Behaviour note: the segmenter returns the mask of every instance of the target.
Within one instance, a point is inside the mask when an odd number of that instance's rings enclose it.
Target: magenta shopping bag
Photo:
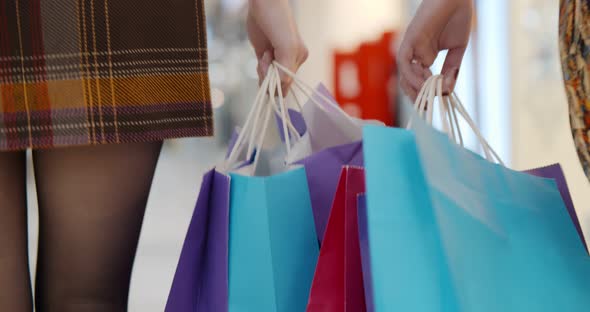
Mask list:
[[[213,169],[204,175],[199,195],[182,250],[166,306],[165,312],[210,312],[227,311],[228,307],[228,233],[229,211],[230,179],[227,175],[220,173]]]
[[[573,203],[565,177],[561,167],[559,164],[555,164],[547,166],[528,170],[526,172],[535,176],[554,179],[566,207],[573,223],[582,242],[587,249],[587,247],[577,214],[575,209]]]
[[[360,168],[347,166],[342,168],[336,193],[333,201],[328,223],[316,269],[307,307],[307,312],[366,312],[365,294],[363,290],[363,277],[359,244],[358,217],[357,208],[358,202],[357,195],[365,192],[364,170]]]

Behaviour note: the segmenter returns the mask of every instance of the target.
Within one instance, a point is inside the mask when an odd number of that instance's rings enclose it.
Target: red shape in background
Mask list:
[[[379,120],[390,126],[396,126],[397,116],[397,73],[396,58],[392,48],[396,37],[395,32],[385,32],[379,41],[362,43],[358,49],[351,53],[335,51],[334,56],[334,92],[336,101],[345,108],[349,105],[355,105],[359,111],[361,119],[372,119]],[[343,67],[350,65],[354,64],[357,70],[357,79],[359,87],[359,93],[351,95],[347,94],[345,77],[341,77]]]

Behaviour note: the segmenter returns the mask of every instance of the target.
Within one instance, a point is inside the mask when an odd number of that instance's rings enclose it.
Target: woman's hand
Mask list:
[[[448,50],[441,74],[445,76],[444,85],[444,91],[450,93],[454,88],[462,60],[469,41],[472,22],[473,0],[423,0],[416,14],[407,29],[402,42],[398,59],[401,77],[400,83],[403,90],[414,101],[418,92],[427,78],[432,75],[429,68],[435,60],[439,52],[443,50]]]
[[[257,71],[261,80],[265,77],[270,64],[274,60],[290,69],[291,71],[296,72],[308,56],[308,52],[299,34],[288,0],[249,0],[249,4],[247,22],[247,28],[250,41],[254,48],[258,61]],[[291,83],[291,78],[281,72],[281,82],[283,93],[286,94]]]

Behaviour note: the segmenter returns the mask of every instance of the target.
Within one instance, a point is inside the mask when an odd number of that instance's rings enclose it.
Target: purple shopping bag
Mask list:
[[[228,236],[230,181],[229,176],[222,174],[213,169],[204,175],[199,195],[184,243],[166,306],[165,312],[209,312],[228,311]]]
[[[348,117],[325,100],[336,101],[326,87],[320,84],[316,89],[316,94],[312,95],[315,102],[321,104],[322,108],[318,107],[311,99],[304,105],[301,112],[289,111],[291,122],[302,138],[293,145],[291,154],[287,156],[287,163],[303,165],[306,171],[318,240],[321,244],[329,217],[332,203],[336,190],[342,166],[363,166],[362,145],[362,126],[366,124],[382,124],[377,121],[368,121]],[[284,140],[280,116],[276,115],[280,138]]]
[[[297,162],[305,167],[309,188],[318,240],[321,243],[329,217],[333,198],[336,192],[339,177],[342,167],[347,165],[354,166],[363,166],[362,142],[355,142],[353,143],[331,147],[311,155]]]
[[[361,257],[361,261],[366,304],[366,311],[371,312],[375,311],[373,298],[372,277],[369,254],[369,248],[367,215],[366,194],[360,194],[356,197],[358,201],[357,205],[358,221],[359,241]]]
[[[535,176],[554,179],[557,185],[559,191],[570,216],[573,223],[583,244],[588,248],[582,231],[576,211],[574,207],[573,203],[565,177],[562,169],[559,164],[554,164],[548,166],[532,169],[525,171],[530,174]]]
[[[321,97],[314,95],[316,100],[323,104],[323,109],[318,108],[314,103],[308,102],[304,107],[302,113],[303,118],[290,118],[296,129],[307,129],[302,140],[295,145],[294,149],[298,150],[293,154],[305,155],[293,162],[305,166],[308,181],[318,240],[321,244],[330,214],[330,210],[337,186],[342,166],[363,166],[362,145],[362,124],[373,122],[354,119],[353,123],[346,117],[336,110]],[[319,85],[315,90],[320,94],[333,101],[333,97],[325,86]],[[299,123],[308,123],[303,126]]]
[[[325,148],[306,157],[295,163],[305,166],[310,193],[318,241],[321,243],[329,217],[332,200],[336,192],[338,181],[342,167],[347,165],[354,166],[363,166],[362,144],[361,140],[360,141]],[[300,118],[293,118],[294,115],[299,113],[293,113],[291,118],[296,129],[305,129],[304,119]],[[338,129],[323,129],[326,131],[338,131]],[[316,132],[321,129],[316,127]],[[308,134],[313,137],[313,132]]]

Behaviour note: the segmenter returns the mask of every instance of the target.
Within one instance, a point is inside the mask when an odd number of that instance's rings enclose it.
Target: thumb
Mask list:
[[[441,73],[444,77],[443,87],[443,91],[445,94],[449,94],[453,92],[455,87],[464,54],[466,49],[462,47],[463,48],[457,48],[449,49],[447,54],[445,60]]]

